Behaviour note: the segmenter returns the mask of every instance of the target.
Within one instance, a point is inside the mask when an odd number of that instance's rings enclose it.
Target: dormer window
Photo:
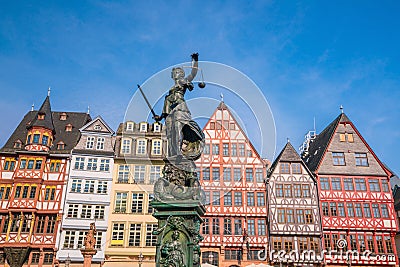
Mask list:
[[[147,132],[147,123],[143,123],[145,122],[141,123],[140,124],[140,132]]]
[[[44,120],[45,118],[45,114],[38,114],[38,120]]]
[[[67,118],[67,114],[64,112],[60,114],[60,119],[61,121],[65,121]]]
[[[127,122],[126,125],[126,130],[129,131],[133,131],[133,122]]]
[[[133,122],[127,122],[126,129],[128,131],[133,131]]]
[[[32,134],[28,135],[27,140],[27,144],[30,144],[31,143],[31,139],[32,135],[30,135]]]
[[[57,143],[57,150],[63,150],[65,147],[65,143],[61,141]]]
[[[22,146],[22,142],[19,140],[18,140],[14,142],[14,148],[21,148]]]
[[[65,131],[67,132],[71,132],[72,130],[72,124],[67,124],[65,127]]]
[[[157,123],[155,123],[154,126],[154,132],[160,132],[161,130],[161,125]]]

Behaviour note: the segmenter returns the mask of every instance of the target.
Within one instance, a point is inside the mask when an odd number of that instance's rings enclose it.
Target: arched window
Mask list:
[[[219,255],[218,252],[210,251],[205,251],[201,253],[202,259],[202,264],[209,264],[214,266],[218,266],[219,259]]]

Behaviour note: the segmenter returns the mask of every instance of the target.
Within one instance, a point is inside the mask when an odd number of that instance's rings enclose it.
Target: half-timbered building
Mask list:
[[[231,266],[256,264],[263,262],[264,254],[259,258],[258,252],[264,249],[267,243],[267,225],[266,190],[264,181],[266,174],[265,162],[260,156],[226,105],[221,102],[206,124],[203,130],[206,137],[205,147],[202,156],[196,163],[201,184],[205,192],[207,212],[203,218],[202,234],[204,238],[201,244],[202,256],[202,263],[217,266]]]
[[[349,251],[355,251],[362,255],[373,253],[366,257],[351,257],[339,256],[334,253],[325,257],[326,263],[331,266],[385,266],[398,264],[394,239],[397,228],[393,204],[393,199],[389,182],[391,173],[382,163],[348,117],[343,112],[315,138],[310,144],[308,149],[303,154],[303,159],[309,168],[317,178],[320,194],[324,246],[324,250]]]
[[[318,186],[316,180],[289,141],[269,169],[266,182],[267,188],[269,248],[269,259],[272,264],[286,266],[320,266],[323,261],[323,257],[321,257],[321,239],[322,231],[319,207]],[[287,252],[283,255],[281,251]]]
[[[79,129],[91,119],[87,113],[65,112],[52,112],[50,104],[50,99],[48,95],[39,110],[33,110],[27,113],[12,134],[0,152],[0,253],[2,261],[6,260],[10,266],[21,266],[25,264],[32,266],[54,263],[57,246],[56,241],[56,236],[59,230],[62,216],[63,194],[69,169],[70,150],[75,147],[80,135]]]
[[[153,196],[153,187],[156,180],[160,177],[164,163],[163,158],[165,157],[167,142],[162,124],[156,123],[151,124],[146,122],[136,123],[132,121],[127,121],[119,125],[116,136],[114,167],[112,185],[110,215],[109,213],[105,261],[103,266],[139,266],[148,267],[155,266],[156,242],[156,236],[152,233],[157,227],[157,221],[152,215],[153,209],[149,204]]]
[[[113,136],[114,132],[100,116],[94,119],[79,129],[81,136],[79,141],[72,151],[71,165],[71,169],[66,189],[66,196],[63,208],[63,220],[61,232],[58,239],[58,247],[57,258],[61,263],[70,262],[70,266],[81,266],[83,261],[83,257],[80,251],[84,244],[84,239],[90,226],[90,223],[94,222],[96,227],[96,245],[97,253],[93,256],[92,263],[97,265],[104,261],[104,253],[106,241],[106,233],[108,225],[108,221],[114,157],[114,144]]]

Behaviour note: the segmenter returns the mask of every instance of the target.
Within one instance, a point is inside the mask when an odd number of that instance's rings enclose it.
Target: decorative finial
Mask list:
[[[288,137],[287,139],[287,143],[290,143],[290,139]]]
[[[221,102],[225,101],[224,100],[224,96],[223,93],[220,94]]]
[[[50,96],[51,88],[52,87],[48,87],[48,92],[47,96]]]
[[[344,109],[342,105],[341,104],[340,108],[342,115],[344,113]]]
[[[90,112],[90,106],[88,106],[87,109],[87,114],[91,113]]]
[[[32,111],[34,111],[34,103],[32,103],[31,110]]]

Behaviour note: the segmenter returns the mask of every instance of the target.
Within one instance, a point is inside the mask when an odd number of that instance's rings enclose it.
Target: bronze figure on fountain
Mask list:
[[[200,199],[200,189],[195,166],[194,161],[200,157],[204,147],[204,143],[205,139],[204,134],[198,124],[192,120],[190,111],[184,97],[187,90],[192,91],[194,88],[193,80],[196,76],[198,71],[198,53],[192,54],[191,70],[190,74],[185,77],[185,70],[181,67],[172,68],[171,77],[174,81],[173,85],[166,96],[164,102],[163,110],[161,115],[154,115],[154,120],[159,121],[165,118],[165,123],[168,146],[168,151],[163,172],[164,176],[157,181],[154,189],[156,198],[160,200],[168,200],[175,199],[179,200],[196,199]],[[199,87],[204,88],[204,81]]]

